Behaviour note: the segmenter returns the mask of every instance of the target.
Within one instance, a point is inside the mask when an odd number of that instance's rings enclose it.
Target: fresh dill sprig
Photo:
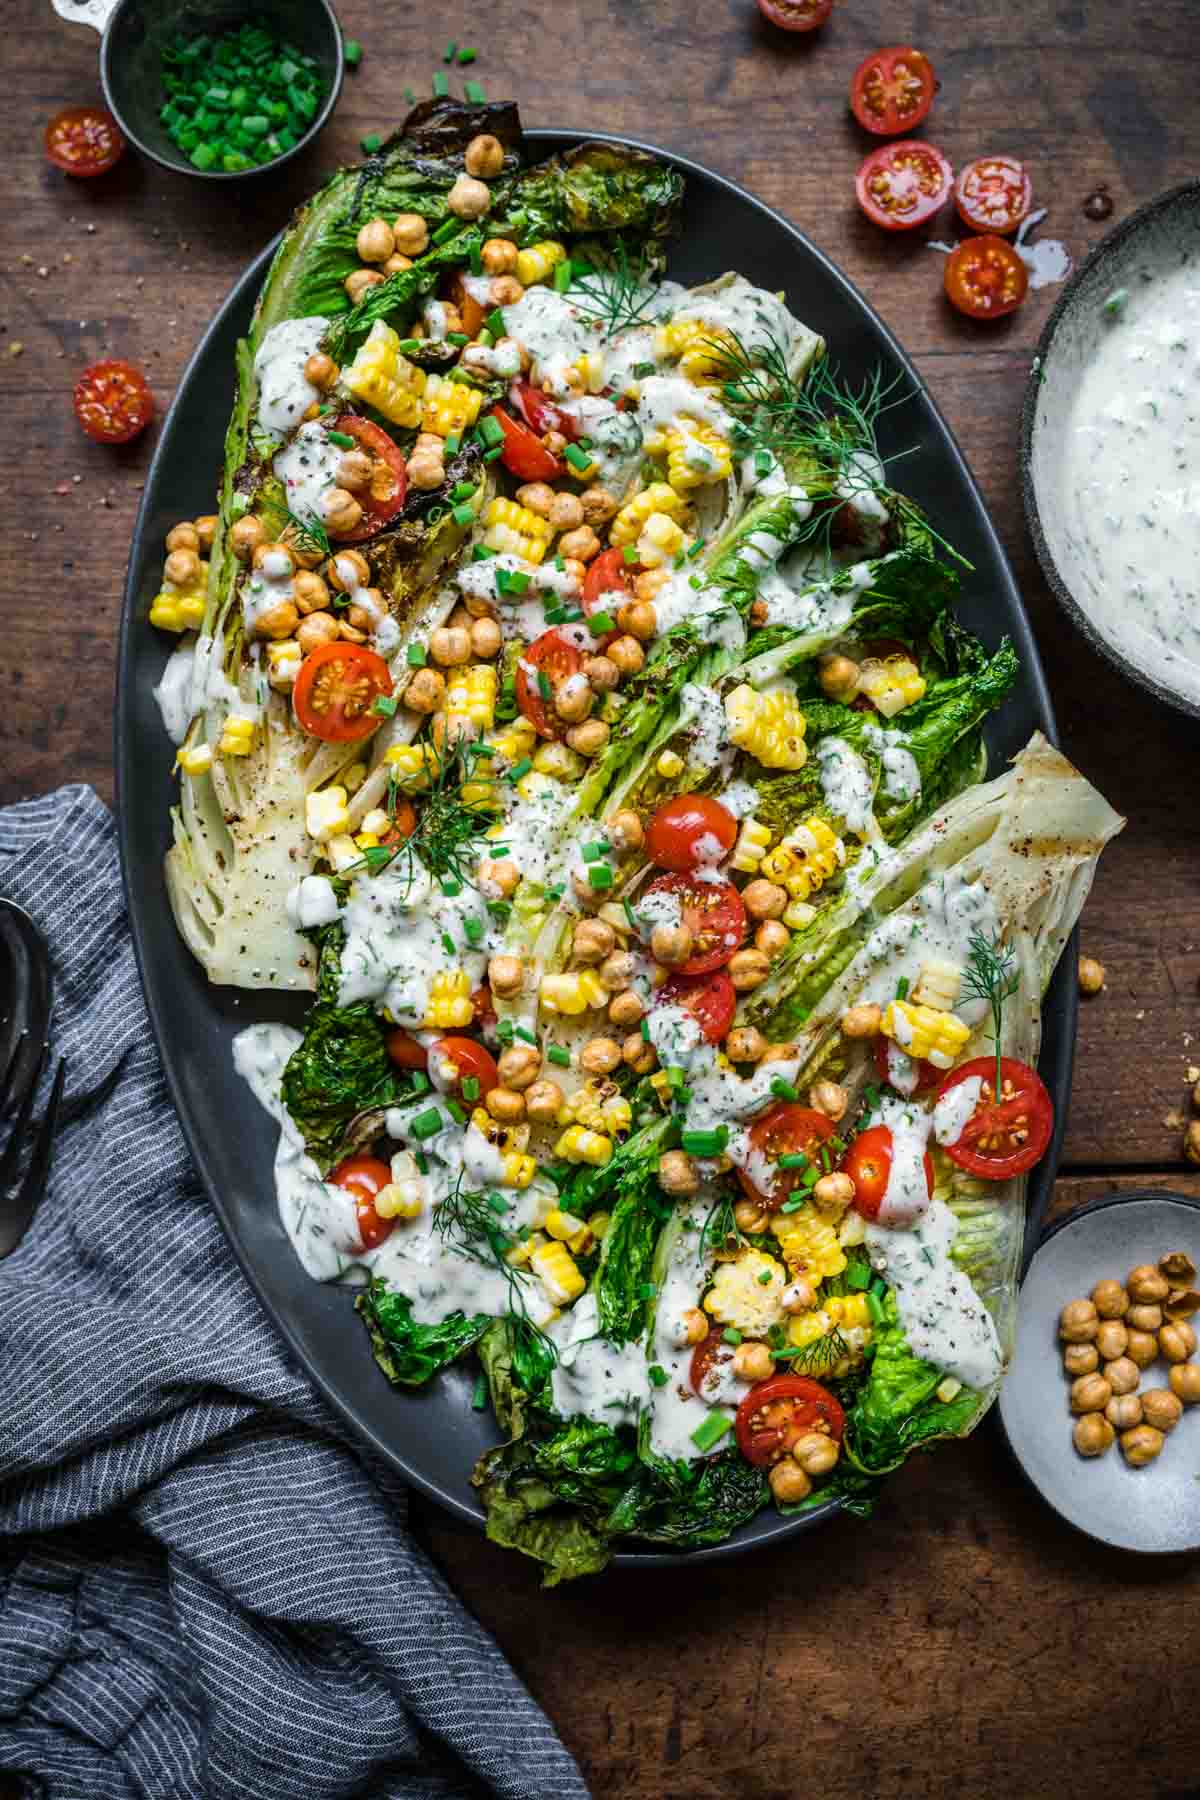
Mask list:
[[[995,1038],[996,1070],[994,1100],[999,1104],[1002,1088],[1001,1027],[1004,1005],[1019,989],[1019,972],[1014,952],[1002,944],[999,931],[990,939],[977,927],[970,935],[968,957],[962,985],[963,996],[981,1000],[990,1007]]]
[[[824,1370],[831,1368],[850,1355],[850,1348],[836,1325],[830,1331],[804,1345],[773,1352],[777,1360],[785,1361],[790,1371],[794,1372],[799,1369]]]
[[[299,547],[308,553],[329,557],[332,553],[330,540],[326,529],[313,513],[303,517],[289,509],[285,509],[288,522],[294,535],[299,541]]]
[[[494,819],[491,811],[463,802],[461,789],[470,776],[468,769],[468,745],[463,739],[441,752],[433,752],[434,768],[431,785],[421,798],[421,809],[412,833],[397,844],[367,848],[361,860],[343,872],[348,874],[363,866],[373,875],[399,860],[406,862],[409,888],[420,867],[437,879],[457,881],[461,886],[475,886],[475,869],[485,844],[486,834]],[[394,820],[399,790],[394,778],[390,777],[387,792],[387,811]]]
[[[657,298],[654,288],[647,286],[647,266],[645,262],[632,263],[623,243],[617,242],[612,266],[583,277],[573,284],[569,295],[572,306],[583,315],[600,323],[605,336],[611,338],[620,330],[649,323],[649,310]]]
[[[728,1252],[742,1247],[747,1241],[737,1224],[734,1209],[734,1202],[728,1194],[721,1194],[712,1204],[700,1229],[697,1254],[697,1260],[703,1262],[710,1253]]]
[[[509,1295],[508,1317],[514,1326],[531,1334],[551,1363],[558,1359],[553,1341],[530,1318],[526,1302],[527,1280],[508,1260],[508,1254],[521,1241],[502,1224],[504,1213],[487,1193],[465,1188],[461,1173],[455,1185],[435,1209],[434,1229],[452,1253],[497,1270],[505,1279]]]

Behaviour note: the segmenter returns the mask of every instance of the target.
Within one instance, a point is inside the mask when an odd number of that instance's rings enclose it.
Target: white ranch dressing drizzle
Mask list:
[[[194,635],[188,634],[171,653],[158,684],[151,690],[160,712],[164,729],[171,741],[177,745],[183,741],[194,713],[193,698],[193,680],[196,640]]]
[[[909,992],[916,988],[922,965],[932,959],[943,959],[965,967],[969,956],[971,935],[975,929],[992,938],[1000,925],[991,896],[981,881],[967,881],[958,868],[934,875],[909,901],[875,926],[862,950],[872,969],[863,982],[859,1000],[884,1006],[895,996],[899,979],[907,979]],[[955,1005],[955,1014],[971,1026],[977,1025],[987,1012],[987,1002],[961,995]]]
[[[551,1380],[554,1408],[564,1418],[582,1416],[608,1425],[634,1424],[651,1396],[645,1351],[637,1340],[616,1346],[600,1335],[597,1296],[589,1291],[565,1316],[553,1322],[548,1333],[557,1348],[558,1358]]]
[[[890,1129],[892,1148],[888,1179],[878,1216],[880,1224],[894,1227],[910,1227],[929,1207],[929,1192],[924,1163],[932,1116],[912,1101],[884,1095],[871,1120]]]
[[[922,784],[918,765],[915,758],[907,748],[905,734],[897,729],[884,729],[872,724],[864,726],[864,739],[868,745],[880,758],[882,767],[881,790],[885,797],[899,803],[906,803],[920,796]]]
[[[858,835],[867,834],[873,821],[872,805],[874,786],[869,769],[864,761],[845,739],[833,734],[820,740],[816,752],[823,796],[831,812],[844,820],[848,830]]]
[[[913,1353],[977,1391],[985,1390],[1000,1376],[1002,1358],[995,1324],[968,1277],[951,1262],[949,1254],[958,1225],[947,1204],[935,1199],[910,1230],[892,1230],[881,1224],[867,1224],[864,1239],[873,1267],[886,1278],[895,1295],[900,1320]]]
[[[695,1217],[703,1218],[710,1202],[701,1192],[690,1204],[686,1217],[674,1241],[660,1285],[650,1349],[651,1360],[666,1372],[667,1382],[650,1390],[650,1445],[655,1455],[695,1462],[703,1457],[692,1437],[712,1408],[693,1392],[690,1381],[692,1351],[682,1322],[684,1313],[697,1306],[707,1278],[712,1258],[699,1256],[700,1232]],[[728,1434],[714,1447],[719,1450],[728,1446]],[[732,1408],[722,1407],[725,1417],[732,1419]]]
[[[482,983],[491,929],[485,901],[473,887],[464,885],[457,894],[447,895],[427,872],[402,855],[376,876],[357,875],[342,914],[346,934],[342,952],[338,1003],[343,1007],[368,998],[387,1010],[398,1025],[420,1026],[426,1017],[433,978],[443,971],[465,969],[472,988]],[[466,920],[475,920],[479,941],[474,945],[467,936]]]
[[[281,321],[267,332],[255,356],[254,365],[259,391],[258,420],[267,430],[283,435],[298,424],[309,407],[321,398],[320,391],[304,377],[303,369],[308,357],[318,350],[329,322],[325,317],[312,316]]]
[[[370,587],[360,584],[358,567],[354,559],[344,554],[335,558],[335,567],[346,596],[347,605],[360,607],[371,620],[370,636],[376,652],[386,658],[392,655],[400,645],[402,634],[397,623],[386,606],[376,599]]]
[[[252,636],[258,619],[275,607],[292,599],[294,592],[293,584],[294,566],[290,555],[285,549],[269,549],[259,565],[244,580],[240,592],[245,629],[248,636]]]
[[[312,517],[324,519],[324,501],[330,490],[337,486],[336,471],[343,452],[328,436],[323,425],[315,420],[301,426],[295,437],[273,460],[274,473],[284,486],[289,509],[303,520]]]
[[[936,1101],[933,1111],[933,1134],[937,1143],[944,1146],[956,1143],[977,1105],[983,1086],[982,1076],[969,1077],[950,1089]]]

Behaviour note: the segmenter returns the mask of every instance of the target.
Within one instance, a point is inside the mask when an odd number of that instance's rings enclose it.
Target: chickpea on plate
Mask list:
[[[1118,1439],[1126,1462],[1133,1467],[1145,1467],[1163,1451],[1166,1435],[1177,1426],[1187,1405],[1200,1404],[1200,1364],[1190,1360],[1198,1345],[1191,1319],[1200,1308],[1195,1266],[1186,1253],[1177,1251],[1132,1269],[1123,1284],[1112,1277],[1097,1282],[1089,1298],[1067,1302],[1058,1321],[1065,1372],[1071,1378],[1070,1410],[1077,1415],[1072,1436],[1077,1453],[1090,1459],[1104,1454]],[[1142,1373],[1161,1358],[1168,1364],[1168,1386],[1139,1391]]]

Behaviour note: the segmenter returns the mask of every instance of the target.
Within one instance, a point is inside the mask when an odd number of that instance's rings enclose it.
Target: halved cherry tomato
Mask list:
[[[969,317],[986,320],[1002,317],[1014,311],[1024,299],[1028,288],[1028,272],[1020,254],[1003,238],[992,234],[963,239],[946,259],[944,278],[945,292],[954,306]]]
[[[693,1015],[700,1024],[705,1040],[711,1044],[721,1042],[729,1032],[736,1011],[737,995],[730,978],[722,968],[708,974],[694,977],[674,975],[656,992],[656,1004],[679,1006]]]
[[[689,1372],[690,1385],[698,1396],[711,1402],[716,1397],[717,1383],[713,1379],[706,1392],[706,1383],[714,1373],[733,1360],[734,1348],[725,1343],[722,1326],[715,1325],[709,1328],[708,1335],[697,1344],[690,1359]]]
[[[296,718],[304,730],[326,741],[353,741],[365,738],[379,727],[383,718],[373,710],[376,698],[392,695],[393,681],[385,659],[365,646],[340,641],[323,644],[305,658],[294,683],[293,702]]]
[[[126,148],[125,139],[112,115],[103,108],[92,106],[62,108],[48,123],[45,133],[45,147],[48,158],[60,169],[73,176],[92,177],[106,172],[119,161]]]
[[[639,565],[627,563],[623,549],[612,548],[603,552],[589,564],[582,589],[582,601],[584,609],[589,615],[601,611],[608,612],[615,617],[616,608],[625,603],[632,594],[634,577],[639,571]],[[621,633],[616,629],[597,638],[597,649],[603,651]]]
[[[509,394],[510,401],[536,436],[540,437],[550,431],[555,431],[573,442],[580,434],[580,424],[575,418],[552,400],[540,389],[527,380],[519,379],[512,383]]]
[[[855,1185],[854,1207],[862,1217],[872,1220],[877,1218],[888,1187],[893,1155],[893,1138],[891,1128],[882,1124],[868,1128],[856,1137],[842,1163],[842,1170],[850,1176]],[[929,1195],[933,1192],[933,1170],[930,1156],[927,1151],[922,1159]]]
[[[758,0],[759,10],[768,21],[786,31],[802,33],[816,30],[826,22],[832,10],[833,0]]]
[[[706,795],[689,794],[670,798],[658,807],[646,830],[645,847],[647,856],[660,869],[687,871],[716,863],[733,847],[738,833],[737,819],[723,805]]]
[[[545,448],[540,439],[529,427],[497,407],[493,407],[489,416],[501,426],[504,441],[500,459],[506,469],[523,481],[556,481],[563,475],[563,464]]]
[[[412,803],[405,795],[397,795],[392,806],[391,822],[380,840],[384,845],[390,847],[403,841],[411,836],[416,826],[416,813]]]
[[[925,54],[909,46],[896,46],[878,50],[863,60],[855,72],[850,86],[850,107],[860,125],[875,135],[896,136],[912,130],[923,121],[930,111],[937,85],[932,66]]]
[[[358,1229],[364,1250],[372,1250],[385,1241],[394,1228],[395,1219],[380,1219],[374,1208],[375,1196],[392,1180],[389,1165],[379,1159],[363,1156],[349,1158],[336,1167],[328,1178],[331,1183],[342,1186],[355,1197]]]
[[[385,1040],[385,1046],[388,1056],[399,1067],[406,1070],[425,1072],[427,1068],[428,1053],[426,1048],[404,1028],[398,1027],[389,1032]]]
[[[863,162],[856,177],[856,193],[860,207],[870,220],[888,230],[906,230],[926,222],[938,212],[952,189],[953,173],[949,161],[937,147],[921,141],[906,140],[878,146]]]
[[[124,360],[108,359],[87,367],[76,383],[73,399],[76,416],[84,432],[96,442],[123,443],[136,438],[152,420],[155,410],[153,396],[140,370]]]
[[[844,1429],[844,1410],[836,1398],[823,1384],[804,1376],[782,1374],[753,1385],[739,1406],[734,1424],[738,1445],[744,1458],[758,1468],[770,1466],[788,1454],[801,1437],[818,1430],[840,1443]]]
[[[995,1104],[995,1058],[976,1058],[948,1073],[939,1089],[938,1100],[967,1080],[978,1077],[982,1084],[975,1109],[955,1142],[943,1146],[952,1160],[965,1170],[984,1179],[1001,1180],[1027,1171],[1042,1157],[1051,1139],[1054,1121],[1053,1101],[1036,1071],[1025,1062],[1010,1058],[1001,1058],[1001,1092],[999,1104]]]
[[[469,339],[475,339],[484,324],[487,311],[469,290],[463,272],[457,271],[451,278],[446,289],[447,297],[459,312],[462,320],[462,330]]]
[[[550,629],[537,638],[526,650],[518,664],[515,680],[515,690],[518,707],[540,736],[549,739],[562,738],[568,726],[554,714],[552,691],[566,679],[579,673],[583,663],[583,654],[556,629]],[[542,676],[552,689],[549,696],[542,692]]]
[[[874,1039],[874,1052],[876,1068],[881,1081],[892,1084],[898,1092],[918,1094],[933,1090],[942,1079],[943,1071],[925,1059],[919,1059],[915,1064],[917,1075],[915,1087],[908,1089],[902,1088],[892,1081],[891,1070],[894,1056],[899,1067],[909,1070],[913,1067],[913,1060],[892,1040],[881,1033]]]
[[[704,974],[723,966],[729,961],[745,938],[747,927],[746,913],[739,893],[732,883],[704,881],[687,874],[673,872],[657,877],[646,889],[646,894],[669,893],[679,900],[682,921],[693,935],[693,953],[677,972],[684,975]]]
[[[1032,195],[1030,178],[1022,163],[1006,154],[975,159],[962,168],[955,183],[955,203],[961,219],[972,231],[990,234],[1006,234],[1016,229],[1029,211]]]
[[[500,1083],[497,1063],[487,1048],[468,1036],[450,1035],[435,1040],[430,1050],[430,1067],[436,1086],[452,1088],[455,1098],[462,1100],[462,1081],[473,1077],[480,1085],[475,1100],[464,1102],[470,1106],[482,1100]],[[451,1076],[450,1069],[458,1071]]]
[[[750,1149],[773,1163],[781,1156],[801,1154],[814,1162],[822,1144],[834,1134],[834,1123],[824,1114],[795,1102],[781,1101],[756,1121],[750,1132]],[[737,1169],[739,1181],[747,1197],[776,1211],[803,1184],[804,1168],[776,1169],[769,1194],[762,1191],[744,1169]]]
[[[363,511],[362,521],[354,532],[339,534],[339,543],[359,543],[381,531],[403,508],[407,490],[407,470],[404,457],[398,446],[384,430],[372,422],[353,414],[343,414],[337,418],[334,429],[355,438],[364,451],[374,459],[371,483],[367,489],[356,494]]]

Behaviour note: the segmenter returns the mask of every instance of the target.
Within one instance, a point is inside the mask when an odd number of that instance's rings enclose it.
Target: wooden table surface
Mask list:
[[[59,105],[98,98],[95,36],[55,20],[45,0],[8,0],[1,170],[6,225],[0,334],[6,553],[0,566],[0,803],[84,780],[110,800],[113,657],[126,549],[154,434],[124,452],[88,444],[71,418],[73,376],[103,354],[141,362],[164,409],[196,338],[235,276],[328,168],[355,155],[359,135],[399,120],[404,85],[425,93],[447,37],[480,45],[476,75],[493,96],[520,96],[527,123],[624,130],[697,158],[748,186],[806,230],[856,281],[911,351],[971,461],[1028,600],[1068,753],[1132,822],[1106,854],[1083,923],[1084,948],[1107,965],[1108,990],[1082,1008],[1073,1103],[1055,1206],[1068,1207],[1116,1185],[1200,1188],[1179,1157],[1188,1068],[1199,1056],[1200,917],[1192,779],[1195,726],[1158,708],[1092,654],[1054,606],[1027,543],[1015,476],[1018,413],[1033,346],[1057,290],[1044,289],[1000,327],[975,328],[943,304],[940,261],[914,237],[891,240],[857,214],[851,184],[865,145],[844,109],[849,74],[868,49],[909,36],[933,58],[943,86],[927,132],[954,162],[1002,148],[1028,162],[1048,233],[1080,257],[1107,229],[1084,217],[1084,197],[1106,183],[1117,217],[1190,174],[1198,115],[1189,0],[1031,0],[1020,8],[926,0],[899,11],[876,0],[839,0],[831,25],[811,40],[766,29],[750,0],[560,0],[552,8],[504,0],[470,11],[454,0],[431,27],[420,9],[341,0],[343,23],[367,48],[322,141],[275,184],[233,192],[165,174],[131,156],[101,183],[71,183],[43,161],[40,132]],[[1196,1566],[1129,1562],[1073,1535],[1022,1486],[990,1425],[970,1442],[913,1462],[894,1480],[872,1524],[841,1523],[792,1547],[722,1566],[594,1581],[541,1596],[531,1569],[428,1513],[420,1526],[457,1589],[494,1632],[581,1761],[596,1795],[654,1800],[739,1795],[1030,1797],[1083,1791],[1086,1782],[1176,1800],[1195,1791]],[[217,471],[196,469],[196,511],[208,509]]]

